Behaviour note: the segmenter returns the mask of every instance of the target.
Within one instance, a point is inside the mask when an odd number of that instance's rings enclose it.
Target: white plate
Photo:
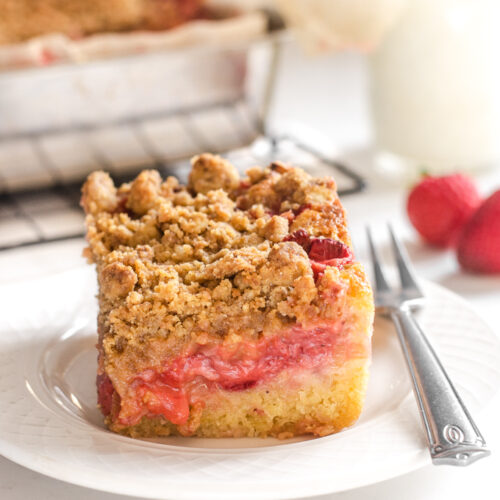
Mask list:
[[[423,432],[398,344],[390,323],[377,319],[374,336],[372,375],[363,416],[355,426],[333,436],[282,442],[271,439],[222,439],[166,438],[162,440],[134,440],[112,434],[103,428],[95,403],[95,305],[92,299],[95,290],[93,269],[78,270],[35,282],[0,288],[0,303],[5,304],[0,323],[0,453],[17,463],[52,477],[80,485],[111,492],[151,498],[174,499],[282,499],[331,493],[366,485],[409,472],[430,462]],[[429,304],[420,315],[420,320],[471,411],[476,414],[495,393],[500,381],[500,342],[462,299],[435,285],[424,283]]]

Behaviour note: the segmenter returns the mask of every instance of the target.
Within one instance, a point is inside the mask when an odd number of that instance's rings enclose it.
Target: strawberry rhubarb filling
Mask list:
[[[202,404],[208,394],[218,391],[243,391],[263,384],[285,370],[305,370],[319,373],[324,366],[330,367],[332,358],[340,356],[343,360],[360,354],[355,347],[346,342],[347,336],[341,332],[340,323],[320,324],[308,330],[296,325],[285,332],[255,341],[242,341],[231,344],[220,344],[194,345],[188,352],[168,361],[161,367],[144,370],[132,379],[125,394],[121,394],[119,412],[111,417],[122,425],[129,426],[137,424],[143,416],[152,416],[161,415],[176,425],[182,425],[188,421],[191,404]],[[105,415],[113,414],[111,402],[117,396],[110,380],[107,376],[98,378],[98,393],[101,409]]]
[[[192,346],[188,352],[164,363],[163,367],[144,370],[130,381],[126,394],[117,394],[108,375],[100,375],[97,380],[99,405],[106,416],[110,415],[123,426],[132,426],[140,422],[142,417],[161,415],[174,424],[182,425],[188,422],[191,404],[203,404],[207,394],[218,390],[231,391],[242,391],[263,383],[285,370],[296,369],[314,370],[323,367],[326,361],[336,355],[346,356],[345,336],[339,334],[339,323],[330,323],[307,329],[296,326],[281,334],[263,338],[257,342],[243,341],[233,344],[213,344]],[[295,241],[307,251],[316,280],[328,266],[342,267],[352,262],[353,256],[349,247],[339,241],[328,238],[313,238],[302,229],[286,237],[284,241]],[[119,410],[113,412],[113,401],[119,401]]]

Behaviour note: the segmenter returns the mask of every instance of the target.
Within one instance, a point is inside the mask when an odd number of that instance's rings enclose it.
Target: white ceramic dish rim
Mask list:
[[[305,484],[303,480],[294,482],[285,473],[281,479],[279,474],[271,480],[260,480],[249,484],[232,481],[229,472],[227,481],[219,482],[214,490],[214,482],[193,478],[193,484],[186,485],[185,481],[176,481],[174,477],[165,478],[163,487],[166,493],[159,490],[159,483],[149,489],[144,486],[151,478],[129,475],[118,481],[116,475],[109,475],[105,469],[101,471],[93,465],[75,471],[72,464],[46,457],[14,444],[0,430],[0,452],[8,459],[48,476],[82,486],[127,495],[135,495],[150,498],[167,498],[190,499],[202,494],[204,498],[257,498],[268,499],[293,498],[337,492],[378,482],[412,471],[430,463],[421,433],[412,451],[390,461],[390,465],[361,470],[358,476],[352,474],[348,477],[318,480],[314,478]],[[137,441],[107,433],[105,439],[115,447],[126,447],[137,452],[137,447],[143,452],[163,451],[186,457],[195,457],[200,454],[215,460],[241,457],[256,457],[262,463],[256,467],[265,467],[273,463],[279,463],[282,452],[297,455],[299,462],[305,449],[308,453],[323,455],[330,443],[349,440],[357,426],[340,434],[319,439],[263,448],[239,449],[173,448],[167,445]],[[474,313],[468,303],[459,297],[435,285],[425,283],[425,288],[433,295],[439,296],[445,302],[454,304],[457,310],[466,311],[490,344],[487,348],[490,355],[500,356],[499,340]],[[362,424],[364,430],[370,430],[375,436],[387,423],[383,416]],[[88,283],[88,270],[79,270],[56,277],[64,282],[74,281],[75,276]],[[493,396],[500,380],[500,368],[495,372],[496,380],[490,381],[492,389],[488,389],[486,398],[480,402],[479,407],[483,407]],[[16,297],[16,290],[0,287],[0,296],[7,293]],[[410,393],[401,404],[415,409]],[[92,434],[104,432],[100,429],[88,430],[88,424],[81,423],[81,428]],[[58,330],[71,326],[71,322],[63,321]],[[44,286],[45,279],[36,283],[31,283],[32,287]],[[78,310],[78,303],[68,313]],[[398,408],[388,413],[399,412]],[[227,470],[225,461],[222,468]]]

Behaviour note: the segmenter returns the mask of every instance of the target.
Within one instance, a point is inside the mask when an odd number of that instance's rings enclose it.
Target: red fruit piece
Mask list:
[[[105,373],[97,376],[96,382],[98,395],[98,403],[100,406],[102,413],[107,417],[111,412],[112,408],[113,394],[115,391],[112,383],[109,377]]]
[[[498,190],[483,202],[464,227],[459,239],[457,253],[459,263],[463,268],[474,272],[487,273],[500,273],[500,190]]]
[[[410,221],[425,241],[431,244],[441,247],[455,246],[463,226],[481,202],[481,198],[473,181],[469,178],[461,174],[456,174],[440,177],[426,177],[410,192],[407,203],[407,211]]]
[[[351,249],[341,241],[328,238],[313,239],[310,249],[309,254],[310,259],[325,265],[337,266],[337,267],[345,265],[353,261],[353,255]]]
[[[306,253],[309,253],[310,248],[312,239],[313,239],[304,229],[300,229],[285,237],[282,241],[293,241],[302,246]]]
[[[294,241],[304,248],[308,255],[311,261],[311,265],[315,275],[324,271],[327,266],[332,266],[341,267],[352,262],[354,257],[351,249],[341,241],[328,238],[319,238],[311,237],[303,228],[288,236],[282,241]]]

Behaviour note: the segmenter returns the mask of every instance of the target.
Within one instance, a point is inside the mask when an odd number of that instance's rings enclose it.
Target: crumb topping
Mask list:
[[[104,350],[120,353],[127,349],[139,350],[146,339],[155,339],[168,344],[168,353],[194,337],[200,343],[204,336],[230,342],[242,336],[259,337],[296,323],[304,324],[338,318],[347,295],[362,292],[369,293],[361,267],[355,262],[344,260],[341,265],[323,265],[320,272],[314,271],[307,249],[289,236],[300,230],[311,238],[336,240],[350,251],[351,243],[347,232],[344,212],[337,195],[334,181],[330,178],[315,179],[302,170],[276,162],[265,168],[252,167],[242,180],[233,165],[218,156],[203,154],[193,159],[188,186],[181,186],[173,176],[163,181],[157,171],[144,171],[132,182],[116,188],[107,173],[100,171],[92,173],[83,187],[82,204],[86,214],[88,248],[85,253],[98,267],[101,335],[105,337]]]
[[[0,45],[18,43],[44,34],[62,33],[74,39],[97,33],[112,32],[124,32],[132,30],[165,30],[202,15],[202,0],[42,0],[1,0]]]

